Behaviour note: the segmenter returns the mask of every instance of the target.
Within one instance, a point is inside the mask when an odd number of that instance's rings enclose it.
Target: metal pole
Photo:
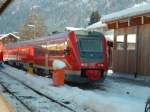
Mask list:
[[[36,35],[35,25],[34,28],[34,38],[32,39],[35,39]]]

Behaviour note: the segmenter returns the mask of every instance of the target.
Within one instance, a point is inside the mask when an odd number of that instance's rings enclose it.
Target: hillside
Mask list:
[[[94,10],[99,10],[99,12],[103,15],[117,11],[126,8],[134,6],[136,4],[143,2],[150,2],[150,0],[14,0],[14,1],[10,6],[3,14],[0,18],[0,34],[2,33],[15,32],[24,24],[27,18],[31,13],[35,13],[42,17],[46,26],[47,26],[48,30],[48,32],[51,32],[56,30],[60,31],[64,30],[65,25],[66,26],[83,27],[87,26],[91,12]]]

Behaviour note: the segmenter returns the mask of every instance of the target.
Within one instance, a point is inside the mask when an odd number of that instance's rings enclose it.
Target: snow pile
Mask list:
[[[143,112],[144,110],[145,102],[147,98],[150,94],[150,89],[149,87],[145,87],[123,83],[119,83],[107,80],[105,82],[103,85],[104,86],[104,90],[96,89],[98,90],[84,90],[80,89],[77,87],[71,87],[67,85],[63,87],[56,87],[52,86],[52,80],[43,77],[27,75],[26,74],[25,72],[18,70],[14,69],[16,68],[7,67],[4,72],[12,73],[12,76],[22,81],[33,88],[46,95],[54,98],[60,101],[66,101],[70,102],[69,106],[73,108],[77,108],[74,106],[83,107],[81,108],[92,110],[89,112]]]
[[[83,28],[71,27],[66,27],[65,30],[68,31],[82,31],[86,29]]]
[[[108,70],[107,72],[107,76],[113,76],[113,72],[114,74],[113,70]]]
[[[52,65],[54,70],[61,69],[63,69],[65,66],[66,68],[66,66],[65,62],[64,62],[60,60],[54,60]]]

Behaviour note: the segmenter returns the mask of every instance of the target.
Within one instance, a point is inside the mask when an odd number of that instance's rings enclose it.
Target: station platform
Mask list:
[[[0,112],[16,112],[15,108],[12,106],[10,102],[8,102],[6,98],[0,95]]]

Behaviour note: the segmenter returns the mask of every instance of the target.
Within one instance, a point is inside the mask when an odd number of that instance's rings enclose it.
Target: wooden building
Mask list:
[[[130,8],[117,12],[107,15],[102,17],[101,21],[107,24],[109,29],[114,29],[114,41],[113,54],[113,58],[112,67],[115,72],[121,72],[126,73],[137,74],[150,75],[150,3],[148,3],[144,5],[139,5],[138,7],[134,7]]]
[[[10,34],[4,34],[0,35],[0,41],[4,44],[6,44],[10,42],[15,42],[21,38],[17,36],[12,33],[8,33]]]

